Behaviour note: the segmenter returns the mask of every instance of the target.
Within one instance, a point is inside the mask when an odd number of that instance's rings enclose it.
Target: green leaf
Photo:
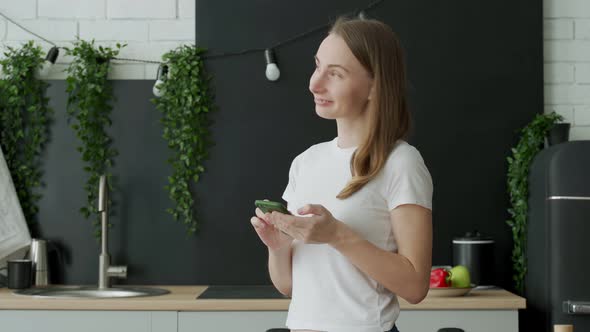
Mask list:
[[[4,53],[5,58],[0,59],[0,65],[5,75],[4,79],[0,80],[0,131],[1,135],[0,144],[3,150],[8,168],[13,178],[13,183],[28,225],[36,221],[36,215],[39,210],[37,203],[42,196],[34,192],[41,186],[40,177],[42,164],[40,156],[44,149],[49,131],[48,122],[53,112],[48,106],[48,100],[45,96],[47,83],[36,78],[35,73],[41,66],[44,60],[41,50],[32,40],[19,47],[7,47]]]
[[[545,137],[554,124],[563,118],[555,113],[549,114],[539,114],[526,126],[520,131],[521,135],[520,139],[516,146],[511,148],[512,156],[507,157],[508,165],[507,187],[510,198],[511,206],[508,211],[513,218],[505,222],[511,228],[514,242],[512,256],[515,286],[519,293],[523,295],[524,287],[524,279],[526,275],[526,244],[527,222],[528,200],[528,177],[530,164],[535,156],[538,152]]]
[[[195,46],[182,45],[164,54],[161,58],[169,65],[169,76],[175,78],[171,80],[165,80],[162,86],[167,93],[162,97],[151,99],[157,109],[162,113],[163,137],[166,141],[172,155],[167,161],[172,167],[172,174],[168,178],[168,184],[165,188],[176,206],[168,211],[174,219],[186,225],[187,233],[192,234],[198,231],[198,222],[193,212],[194,199],[189,187],[191,181],[198,182],[200,173],[205,170],[202,161],[206,159],[208,153],[207,148],[212,145],[207,128],[210,122],[207,117],[201,118],[194,117],[199,110],[212,110],[211,99],[208,95],[210,78],[200,68],[204,67],[200,54],[205,51]]]
[[[111,125],[110,114],[112,109],[111,105],[113,98],[111,84],[107,79],[108,70],[108,63],[118,52],[109,47],[95,47],[93,41],[78,40],[71,49],[66,49],[66,54],[75,58],[66,70],[68,76],[66,80],[68,87],[67,111],[69,116],[78,121],[70,126],[80,140],[81,146],[77,148],[84,163],[83,168],[88,175],[86,184],[84,186],[87,196],[86,205],[80,210],[86,219],[92,217],[92,222],[95,227],[95,234],[100,234],[99,224],[95,205],[99,176],[106,173],[109,183],[109,188],[114,191],[116,187],[111,181],[112,177],[110,173],[113,163],[113,159],[118,153],[111,145],[112,141],[104,128]],[[111,200],[111,204],[117,203]],[[121,47],[118,43],[117,48]]]

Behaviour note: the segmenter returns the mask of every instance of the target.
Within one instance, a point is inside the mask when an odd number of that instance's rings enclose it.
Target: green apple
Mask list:
[[[469,271],[466,266],[460,265],[458,265],[453,267],[450,271],[451,278],[450,276],[450,278],[452,287],[469,287],[471,286],[470,275]]]

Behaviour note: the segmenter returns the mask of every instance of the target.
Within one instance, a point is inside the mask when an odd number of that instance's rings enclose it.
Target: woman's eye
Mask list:
[[[334,71],[331,71],[329,74],[330,76],[335,77],[342,78],[342,74],[341,76],[338,72]]]

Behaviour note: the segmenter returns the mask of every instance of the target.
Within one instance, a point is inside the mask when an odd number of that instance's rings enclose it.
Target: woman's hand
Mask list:
[[[299,215],[313,215],[310,217],[300,217],[273,212],[268,219],[269,223],[291,236],[292,238],[303,241],[305,243],[332,243],[337,240],[338,236],[337,232],[343,224],[332,216],[332,215],[326,208],[321,205],[311,204],[307,204],[298,210]]]
[[[293,240],[290,236],[286,235],[277,228],[268,222],[271,214],[265,214],[258,208],[256,208],[255,212],[256,216],[251,217],[251,222],[255,230],[262,241],[270,250],[278,250],[282,249],[291,244]],[[281,214],[276,212],[274,213]]]

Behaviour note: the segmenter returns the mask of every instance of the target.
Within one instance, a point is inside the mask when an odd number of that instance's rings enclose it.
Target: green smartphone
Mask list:
[[[275,211],[285,214],[291,214],[288,210],[282,203],[266,200],[256,200],[255,203],[256,207],[260,208],[260,210],[264,213],[269,213]]]

